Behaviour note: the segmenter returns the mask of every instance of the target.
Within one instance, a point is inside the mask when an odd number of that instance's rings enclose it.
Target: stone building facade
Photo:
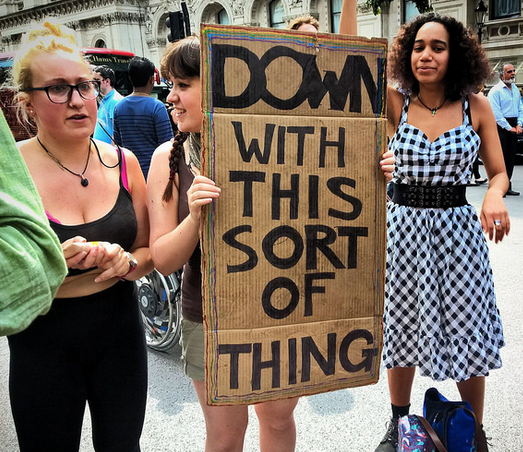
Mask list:
[[[30,28],[33,21],[40,21],[49,15],[63,18],[63,22],[75,30],[79,45],[86,47],[105,47],[131,51],[138,55],[146,56],[157,64],[167,44],[167,30],[165,22],[169,12],[181,10],[180,0],[0,0],[0,52],[16,50],[22,34]],[[336,32],[342,0],[186,0],[192,31],[198,31],[200,23],[220,23],[266,27],[284,27],[292,19],[303,14],[311,14],[319,20],[322,31]],[[494,66],[506,61],[513,63],[518,70],[518,82],[523,84],[523,19],[521,13],[522,0],[483,0],[489,9],[483,33],[483,44]],[[360,35],[393,38],[401,26],[416,11],[412,0],[393,0],[389,6],[383,8],[381,15],[375,16],[364,0],[358,0],[358,31]],[[469,25],[474,31],[477,27],[474,12],[479,0],[432,0],[431,4],[435,11],[453,16]]]

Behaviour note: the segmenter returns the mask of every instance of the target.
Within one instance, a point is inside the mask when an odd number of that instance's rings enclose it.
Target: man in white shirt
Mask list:
[[[515,72],[513,64],[504,64],[500,73],[500,80],[490,91],[488,95],[496,120],[504,157],[506,169],[509,180],[511,180],[513,172],[518,143],[517,142],[517,135],[523,133],[523,107],[519,90],[515,84]],[[512,190],[512,183],[510,183],[509,188],[505,195],[513,196],[517,196],[521,193]]]

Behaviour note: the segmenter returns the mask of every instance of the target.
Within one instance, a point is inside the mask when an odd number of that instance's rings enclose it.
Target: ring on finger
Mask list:
[[[494,225],[497,227],[501,226],[501,221],[499,220],[494,220]]]

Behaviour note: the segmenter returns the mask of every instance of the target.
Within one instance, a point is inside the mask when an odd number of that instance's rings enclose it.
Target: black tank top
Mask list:
[[[203,323],[203,318],[201,284],[202,278],[200,265],[201,259],[201,253],[199,244],[198,244],[188,261],[184,266],[182,278],[182,314],[185,319],[195,322]],[[184,159],[182,158],[178,162],[179,188],[179,195],[178,214],[179,222],[182,222],[189,214],[189,210],[187,198],[187,192],[195,177],[188,167]]]
[[[120,189],[116,202],[112,209],[104,216],[91,222],[75,225],[64,225],[50,220],[50,225],[59,238],[61,243],[69,239],[78,235],[85,237],[87,241],[105,241],[111,243],[117,243],[126,251],[130,250],[136,238],[137,232],[137,220],[132,201],[132,197],[123,184],[122,179],[122,159],[120,154],[120,163],[119,161],[120,175],[119,181]],[[91,270],[69,269],[68,276],[84,273]]]

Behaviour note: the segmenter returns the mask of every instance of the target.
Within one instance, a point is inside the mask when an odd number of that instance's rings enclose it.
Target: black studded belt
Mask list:
[[[447,208],[463,206],[468,204],[466,197],[466,185],[448,186],[428,186],[397,184],[393,184],[393,190],[392,201],[397,204],[413,207],[424,208]]]

